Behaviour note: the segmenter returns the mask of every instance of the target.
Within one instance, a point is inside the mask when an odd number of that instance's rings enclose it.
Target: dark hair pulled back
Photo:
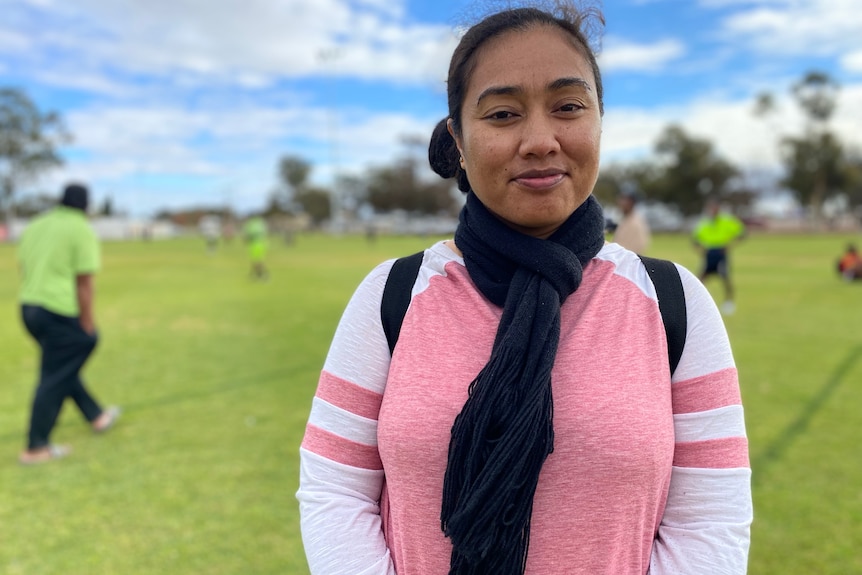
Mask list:
[[[429,145],[429,162],[433,171],[445,179],[455,178],[459,189],[465,193],[472,190],[466,174],[460,165],[460,155],[453,137],[448,130],[448,120],[452,121],[452,129],[457,134],[461,134],[461,110],[478,51],[487,41],[513,30],[524,31],[536,25],[556,26],[570,35],[573,44],[589,62],[595,79],[599,111],[603,115],[603,91],[601,75],[594,52],[587,37],[588,24],[593,21],[600,27],[604,25],[604,18],[599,10],[592,8],[579,8],[570,2],[558,0],[550,10],[533,7],[512,8],[488,16],[470,28],[462,37],[451,58],[447,82],[448,107],[449,115],[438,123],[433,130]]]

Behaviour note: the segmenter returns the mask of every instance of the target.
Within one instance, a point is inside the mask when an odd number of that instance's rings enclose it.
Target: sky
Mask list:
[[[41,110],[59,112],[74,140],[60,148],[65,164],[22,188],[21,193],[57,193],[71,179],[89,183],[95,205],[110,197],[115,209],[144,218],[162,209],[228,206],[241,213],[261,209],[278,184],[278,159],[287,155],[303,157],[312,164],[311,181],[327,187],[336,175],[362,175],[369,167],[385,165],[411,151],[408,140],[427,141],[434,124],[447,115],[445,81],[448,63],[460,33],[479,17],[508,3],[441,0],[0,0],[0,87],[22,88]],[[846,144],[862,148],[862,13],[856,0],[613,0],[587,3],[602,10],[606,24],[592,36],[604,79],[605,105],[602,140],[603,166],[650,158],[656,138],[670,124],[680,125],[692,136],[710,139],[721,156],[747,171],[779,170],[776,142],[782,137],[801,133],[805,122],[789,91],[810,69],[826,72],[841,86],[831,126]],[[755,97],[767,90],[775,96],[778,108],[768,118],[753,114]]]

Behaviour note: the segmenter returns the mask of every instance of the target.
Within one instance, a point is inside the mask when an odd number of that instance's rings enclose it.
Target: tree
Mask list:
[[[794,192],[801,204],[809,206],[815,219],[820,219],[823,203],[827,198],[840,192],[846,177],[846,162],[842,143],[829,130],[828,123],[835,109],[839,86],[826,73],[811,71],[791,87],[791,92],[808,120],[804,135],[800,137],[784,137],[781,146],[782,157],[786,170],[786,175],[782,183]]]
[[[373,168],[369,170],[367,187],[368,201],[377,211],[385,212],[395,210],[402,210],[411,213],[434,215],[444,212],[453,213],[455,204],[452,194],[452,181],[436,179],[432,181],[424,181],[419,177],[418,162],[415,157],[409,155],[398,160],[392,165]]]
[[[803,78],[792,86],[791,91],[798,103],[812,123],[826,126],[836,107],[837,93],[840,87],[827,73],[816,71],[809,71]]]
[[[24,218],[32,218],[48,210],[57,205],[57,196],[45,193],[30,194],[20,197],[13,205],[14,213],[18,216]]]
[[[312,170],[311,164],[306,160],[298,156],[289,155],[282,157],[279,161],[277,170],[281,186],[272,193],[269,209],[285,213],[292,213],[294,202],[308,185],[308,179]]]
[[[680,126],[669,125],[655,142],[655,151],[659,160],[657,166],[642,165],[632,168],[632,178],[636,181],[646,197],[668,204],[676,205],[685,216],[693,215],[700,212],[707,196],[727,197],[733,190],[733,183],[739,173],[738,169],[717,155],[710,141],[689,136]]]
[[[763,118],[768,118],[774,113],[777,108],[777,104],[774,95],[770,92],[762,92],[756,96],[753,113],[756,117]]]
[[[850,204],[856,208],[857,214],[862,220],[862,152],[856,150],[848,154],[846,165],[846,171],[847,193]]]
[[[593,194],[599,202],[606,206],[614,204],[622,189],[625,182],[629,180],[630,176],[627,167],[619,164],[614,164],[606,167],[601,170],[598,178],[593,190]]]
[[[308,161],[297,156],[285,156],[280,159],[278,169],[282,181],[295,191],[304,187],[311,172],[311,166]]]
[[[296,197],[296,201],[299,203],[303,210],[311,219],[313,225],[318,226],[331,217],[332,208],[331,205],[331,194],[327,189],[303,187]]]
[[[817,134],[807,134],[800,138],[788,137],[783,139],[781,149],[786,171],[781,183],[794,192],[801,205],[809,205],[815,218],[819,218],[824,200],[840,192],[847,182],[847,170],[842,143],[829,131]]]
[[[70,139],[57,112],[41,112],[32,100],[21,90],[3,87],[0,91],[0,219],[9,218],[15,193],[22,184],[35,179],[45,171],[63,164],[56,148]]]

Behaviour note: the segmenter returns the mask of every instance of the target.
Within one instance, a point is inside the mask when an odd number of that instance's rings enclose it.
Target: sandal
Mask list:
[[[101,420],[103,416],[107,416],[104,422],[99,425],[93,424],[92,426],[94,433],[104,433],[114,426],[119,418],[121,411],[118,406],[110,406],[104,410],[97,420]]]
[[[65,457],[71,453],[71,447],[64,445],[55,445],[51,444],[45,448],[41,448],[35,452],[28,450],[21,453],[19,457],[19,462],[23,465],[31,465],[38,464]]]

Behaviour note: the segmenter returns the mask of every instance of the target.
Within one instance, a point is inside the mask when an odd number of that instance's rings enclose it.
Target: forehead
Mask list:
[[[590,63],[581,51],[585,49],[576,45],[576,40],[568,33],[554,25],[535,25],[523,30],[511,30],[489,40],[477,51],[468,84],[468,94],[480,92],[490,86],[515,86],[528,87],[534,84],[543,87],[560,78],[571,77],[583,79],[590,85],[595,96],[595,80]]]

